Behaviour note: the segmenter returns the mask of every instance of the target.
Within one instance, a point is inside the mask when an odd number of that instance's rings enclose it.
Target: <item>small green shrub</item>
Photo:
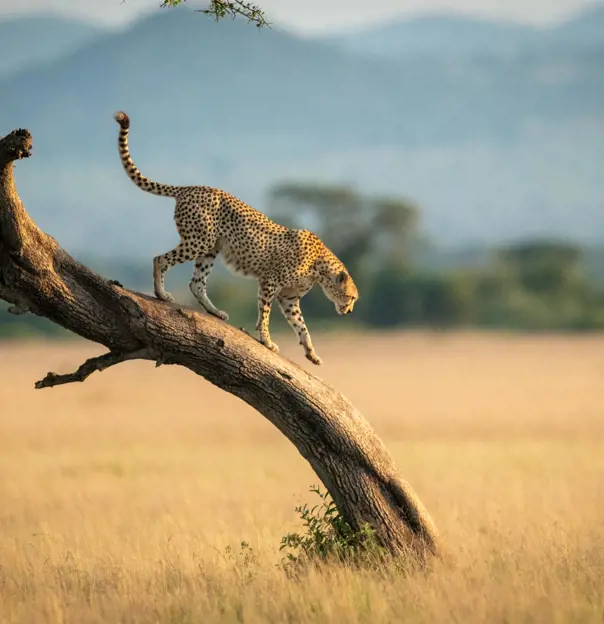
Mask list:
[[[360,531],[355,531],[340,513],[327,491],[322,492],[319,486],[312,486],[309,491],[320,497],[320,502],[310,509],[306,503],[296,508],[305,529],[304,533],[289,533],[281,539],[280,551],[286,551],[286,558],[281,562],[288,570],[297,569],[306,565],[324,562],[338,562],[350,565],[359,565],[371,567],[377,563],[383,563],[388,553],[380,544],[374,530],[367,523]]]

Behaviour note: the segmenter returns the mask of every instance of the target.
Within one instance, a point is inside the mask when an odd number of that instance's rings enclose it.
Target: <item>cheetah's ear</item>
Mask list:
[[[348,275],[346,271],[342,271],[337,275],[336,280],[336,285],[340,285],[346,282],[349,276]]]

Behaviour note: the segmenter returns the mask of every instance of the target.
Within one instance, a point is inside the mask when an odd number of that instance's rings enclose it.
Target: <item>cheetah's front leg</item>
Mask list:
[[[271,341],[269,330],[269,323],[271,307],[273,301],[276,293],[276,289],[275,285],[269,282],[259,283],[258,296],[258,319],[256,328],[259,332],[260,342],[271,350],[277,353],[279,352],[278,345]]]
[[[298,336],[300,344],[303,346],[306,358],[316,365],[322,365],[322,360],[316,353],[312,344],[311,338],[301,311],[300,304],[300,298],[296,297],[278,296],[279,305],[285,317]]]

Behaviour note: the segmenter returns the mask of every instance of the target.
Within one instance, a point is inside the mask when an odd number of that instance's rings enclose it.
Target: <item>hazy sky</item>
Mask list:
[[[297,32],[304,33],[346,29],[365,25],[371,22],[388,20],[393,17],[409,16],[432,11],[461,12],[475,16],[510,19],[539,24],[547,24],[561,19],[573,11],[595,4],[601,4],[604,0],[256,0],[275,24],[289,27]],[[54,11],[111,24],[125,23],[146,12],[159,10],[160,0],[0,0],[0,17],[28,12],[35,13]],[[199,4],[198,0],[189,0],[189,4]]]

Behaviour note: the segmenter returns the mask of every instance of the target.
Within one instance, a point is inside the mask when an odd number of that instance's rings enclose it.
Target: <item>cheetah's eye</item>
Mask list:
[[[338,286],[343,284],[347,281],[349,276],[346,272],[347,271],[342,271],[337,275],[336,279],[336,283]]]

